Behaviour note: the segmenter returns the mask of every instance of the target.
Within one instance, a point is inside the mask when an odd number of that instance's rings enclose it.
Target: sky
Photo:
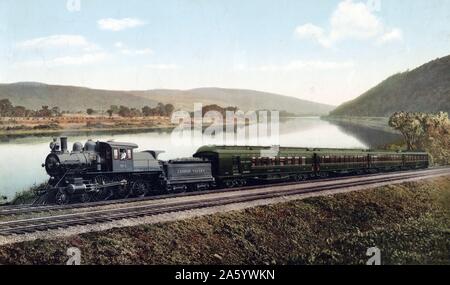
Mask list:
[[[411,69],[436,58],[450,55],[450,0],[341,0],[302,1],[296,0],[124,0],[46,0],[38,1],[16,0],[0,0],[0,83],[28,81],[116,90],[173,89],[187,89],[203,87],[241,88],[271,92],[328,104],[336,105],[356,97],[391,75]]]

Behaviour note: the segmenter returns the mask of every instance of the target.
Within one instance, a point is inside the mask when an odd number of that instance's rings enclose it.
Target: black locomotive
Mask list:
[[[205,190],[218,187],[223,188],[236,187],[251,184],[292,180],[296,181],[335,175],[346,175],[425,168],[429,167],[429,155],[423,152],[396,152],[348,149],[277,148],[275,152],[270,147],[248,146],[203,146],[192,157],[166,161],[159,160],[158,155],[164,151],[149,150],[137,152],[138,145],[132,143],[106,142],[88,140],[84,145],[74,142],[72,151],[68,151],[66,137],[61,137],[59,141],[55,139],[50,144],[51,152],[47,157],[43,166],[51,178],[45,188],[39,192],[41,197],[38,201],[42,203],[50,203],[65,204],[76,201],[85,202],[177,192]]]
[[[158,160],[158,155],[164,151],[151,150],[136,152],[137,145],[132,143],[123,143],[110,141],[104,142],[88,140],[84,146],[78,142],[74,143],[72,151],[68,151],[66,137],[61,137],[59,141],[55,139],[50,144],[51,152],[47,157],[43,166],[51,178],[45,188],[40,193],[43,201],[47,203],[64,204],[75,201],[87,202],[120,198],[145,196],[165,192],[195,190],[208,189],[215,186],[211,171],[210,163],[201,158],[192,158],[164,161]]]

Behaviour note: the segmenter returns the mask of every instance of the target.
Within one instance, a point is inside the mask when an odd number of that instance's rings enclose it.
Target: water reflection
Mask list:
[[[339,128],[343,133],[348,134],[356,138],[364,144],[370,148],[375,149],[390,143],[395,142],[401,141],[403,139],[401,135],[396,133],[383,131],[381,130],[375,129],[353,124],[349,124],[341,122],[331,122]]]

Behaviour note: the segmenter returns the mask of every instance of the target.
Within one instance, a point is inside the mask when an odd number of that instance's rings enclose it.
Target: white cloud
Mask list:
[[[63,65],[82,65],[96,63],[104,60],[108,57],[106,53],[95,53],[93,54],[85,54],[77,56],[71,56],[59,57],[54,59],[50,61],[50,65],[56,65],[54,66]]]
[[[395,28],[390,31],[389,31],[384,34],[378,39],[378,43],[381,44],[382,44],[395,41],[401,41],[403,38],[403,34],[401,30],[396,28]]]
[[[121,42],[117,42],[113,45],[117,48],[123,48],[124,46],[125,45]]]
[[[374,15],[367,4],[360,2],[355,3],[350,0],[346,0],[338,4],[337,8],[333,13],[331,20],[331,28],[330,37],[332,41],[336,41],[349,38],[362,39],[372,38],[380,34],[383,30],[383,25],[380,19]]]
[[[317,26],[310,23],[300,26],[298,26],[295,31],[296,36],[300,39],[315,40],[324,46],[328,46],[330,45],[330,41],[325,34],[324,30],[320,27]]]
[[[97,22],[100,29],[104,30],[117,31],[121,31],[130,28],[138,27],[146,24],[145,23],[145,22],[137,18],[124,18],[120,19],[108,18],[104,18],[106,19],[101,19]]]
[[[147,48],[143,49],[122,49],[120,52],[123,54],[132,56],[137,55],[148,55],[153,54],[153,51],[151,49]]]
[[[136,49],[132,49],[128,47],[122,42],[116,42],[114,45],[119,51],[122,54],[129,56],[149,55],[153,54],[153,50],[149,48]]]
[[[147,68],[153,69],[168,70],[179,69],[179,66],[175,64],[148,64],[144,66]]]
[[[267,65],[259,67],[258,70],[263,71],[288,71],[305,70],[309,70],[313,69],[318,70],[332,70],[345,69],[354,67],[354,63],[350,61],[341,62],[331,61],[324,61],[318,60],[308,61],[296,60],[283,65]]]
[[[80,48],[85,51],[91,51],[100,49],[96,44],[91,43],[82,36],[80,35],[67,35],[61,34],[63,35],[53,35],[45,37],[36,38],[24,41],[17,44],[17,47],[21,49],[39,49],[60,48],[64,48],[71,47]]]
[[[59,34],[36,38],[20,42],[15,45],[22,52],[21,56],[26,59],[13,64],[16,67],[50,67],[65,66],[84,65],[99,62],[105,60],[109,55],[103,51],[101,47],[88,41],[85,37],[79,35]]]
[[[297,27],[294,32],[295,36],[301,39],[313,40],[325,47],[329,47],[338,42],[348,39],[365,40],[374,39],[378,43],[384,43],[402,40],[402,31],[398,28],[389,28],[385,26],[380,18],[374,13],[378,10],[373,8],[370,0],[366,3],[360,2],[353,2],[353,0],[344,0],[338,4],[337,8],[332,14],[329,21],[331,26],[328,33],[324,28],[308,23]]]
[[[100,52],[98,53],[88,53],[80,55],[58,57],[46,60],[35,60],[20,62],[15,64],[15,67],[47,67],[70,66],[75,66],[91,64],[96,63],[103,61],[109,57],[107,53]]]

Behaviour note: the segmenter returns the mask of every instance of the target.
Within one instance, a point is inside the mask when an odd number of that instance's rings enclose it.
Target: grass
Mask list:
[[[14,197],[11,201],[10,204],[15,205],[28,204],[33,202],[37,197],[36,191],[41,188],[45,186],[46,182],[38,185],[34,185],[29,189],[19,192],[16,193]]]
[[[381,250],[381,264],[449,264],[450,234],[450,177],[442,177],[419,182],[394,185],[363,191],[323,197],[318,197],[278,204],[172,222],[115,229],[97,233],[89,233],[52,240],[37,240],[0,247],[0,264],[64,264],[67,259],[66,249],[73,246],[80,248],[83,264],[365,264],[367,248],[375,246]]]

